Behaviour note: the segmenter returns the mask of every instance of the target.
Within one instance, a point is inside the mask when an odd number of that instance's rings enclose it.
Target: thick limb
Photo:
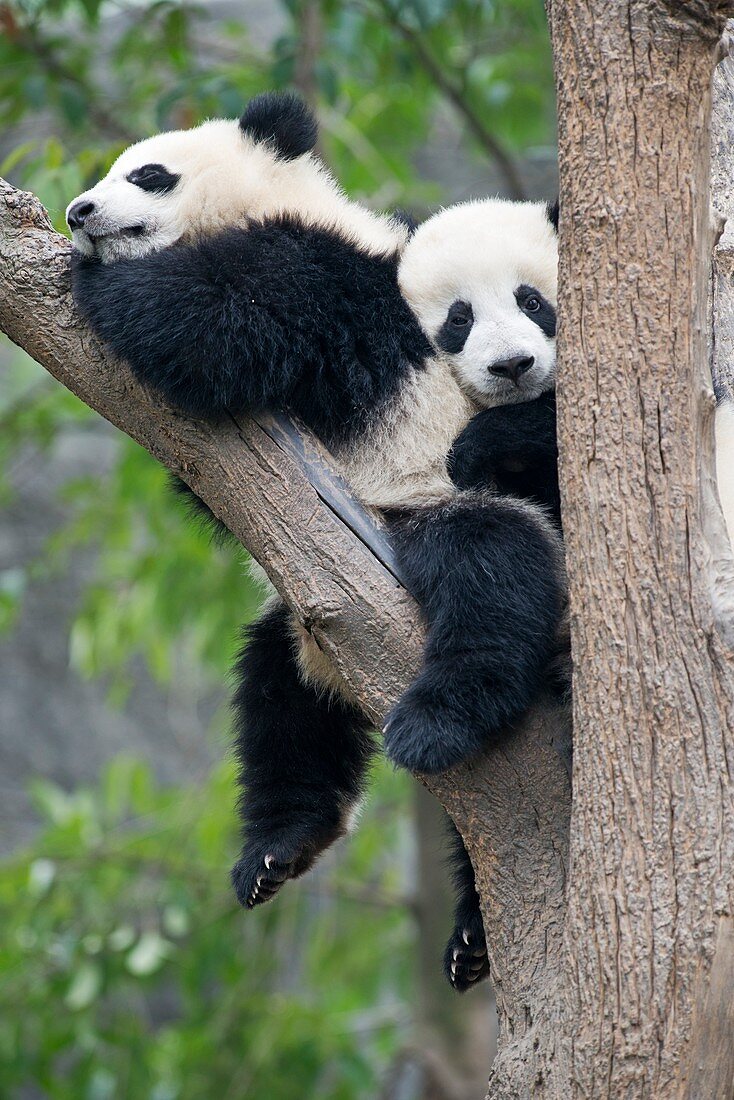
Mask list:
[[[287,879],[298,877],[310,867],[321,852],[346,831],[349,815],[362,791],[366,768],[373,746],[363,718],[346,703],[315,690],[303,682],[296,661],[290,627],[290,612],[280,603],[250,628],[248,641],[237,666],[238,685],[234,701],[237,750],[241,766],[242,801],[241,806],[245,837],[241,856],[231,875],[240,904],[251,907],[269,900]]]
[[[215,416],[226,411],[289,411],[297,414],[327,443],[360,427],[362,417],[391,395],[412,368],[421,365],[430,347],[398,290],[395,258],[369,256],[331,232],[283,218],[230,230],[195,243],[181,243],[143,257],[106,264],[74,254],[72,268],[74,299],[96,333],[129,365],[140,380],[192,416]]]
[[[479,896],[476,887],[474,870],[462,838],[453,823],[450,832],[451,854],[450,858],[456,894],[455,901],[455,925],[446,947],[444,957],[444,972],[452,987],[459,992],[463,992],[489,975],[489,964]]]
[[[500,406],[485,410],[475,416],[454,442],[448,461],[449,474],[460,489],[478,489],[495,488],[502,493],[536,501],[546,506],[555,522],[560,526],[560,500],[558,480],[558,453],[556,437],[556,410],[555,393],[549,392],[529,402]]]
[[[386,753],[397,765],[428,774],[442,771],[478,753],[483,747],[507,735],[508,728],[528,709],[543,684],[546,667],[554,651],[564,600],[564,576],[561,539],[540,508],[529,503],[488,494],[465,493],[443,506],[392,520],[391,530],[396,550],[408,584],[421,605],[428,627],[423,665],[416,679],[389,715],[385,730]]]

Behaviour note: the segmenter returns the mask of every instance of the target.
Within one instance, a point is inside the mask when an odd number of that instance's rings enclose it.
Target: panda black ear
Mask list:
[[[559,201],[557,198],[555,201],[546,203],[547,216],[555,231],[558,232],[559,222]]]
[[[258,95],[249,102],[239,122],[242,132],[257,143],[269,142],[279,159],[292,160],[313,149],[318,135],[318,124],[312,111],[302,98],[293,92],[272,92]]]

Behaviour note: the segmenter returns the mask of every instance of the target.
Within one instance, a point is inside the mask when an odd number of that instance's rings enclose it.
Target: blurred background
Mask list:
[[[377,763],[360,829],[270,906],[245,914],[234,904],[227,876],[237,848],[226,683],[240,624],[255,614],[258,600],[241,553],[211,546],[166,491],[165,475],[150,456],[93,414],[0,336],[0,1096],[20,1100],[241,1100],[358,1100],[467,1100],[482,1097],[494,1048],[495,1011],[488,983],[459,999],[439,972],[452,917],[440,810],[412,779]],[[556,195],[553,75],[542,0],[221,0],[199,4],[136,0],[27,0],[0,4],[0,175],[40,195],[60,231],[67,201],[101,176],[121,149],[137,138],[218,115],[236,116],[251,93],[295,86],[315,105],[322,123],[321,152],[350,194],[382,209],[401,207],[420,217],[443,203],[490,193],[545,199]]]

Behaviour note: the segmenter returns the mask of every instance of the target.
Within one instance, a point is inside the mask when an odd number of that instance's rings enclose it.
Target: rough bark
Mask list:
[[[416,606],[390,574],[338,519],[278,446],[252,421],[240,417],[214,425],[185,418],[138,385],[125,365],[114,362],[76,316],[70,297],[68,273],[69,242],[54,233],[37,199],[0,182],[0,328],[66,386],[188,482],[264,567],[278,590],[333,660],[368,713],[380,724],[389,706],[408,685],[419,660],[422,631]],[[547,999],[545,973],[555,974],[559,966],[562,895],[565,878],[570,786],[566,767],[553,745],[564,740],[566,715],[548,705],[539,707],[505,748],[426,783],[458,824],[477,867],[504,1043],[531,1035]]]
[[[572,1097],[731,1099],[734,1077],[732,870],[734,863],[734,688],[730,655],[717,628],[711,606],[712,555],[702,513],[703,494],[712,483],[712,402],[708,373],[706,296],[713,238],[708,210],[712,72],[728,3],[655,1],[553,0],[551,20],[559,102],[562,230],[559,344],[559,405],[564,515],[572,615],[575,752],[570,877],[564,939],[564,971],[555,1056],[549,1062],[552,1086],[533,1095],[560,1095],[564,1080]]]
[[[725,219],[723,232],[715,247],[713,267],[713,315],[716,319],[712,352],[712,371],[716,387],[734,398],[734,56],[734,23],[729,23],[722,44],[723,59],[715,71],[713,84],[714,104],[712,127],[712,142],[711,185],[712,205],[717,215]]]

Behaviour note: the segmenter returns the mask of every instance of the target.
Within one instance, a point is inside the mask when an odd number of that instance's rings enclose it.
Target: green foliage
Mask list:
[[[553,132],[551,59],[542,0],[282,0],[274,17],[284,27],[269,48],[255,47],[242,23],[217,24],[204,7],[168,0],[119,7],[96,0],[53,0],[49,2],[9,1],[0,10],[5,32],[0,38],[0,130],[44,112],[50,137],[35,138],[24,133],[0,170],[33,187],[58,215],[82,185],[93,182],[126,143],[159,129],[190,125],[212,115],[234,116],[254,91],[297,83],[305,69],[318,97],[324,129],[324,152],[348,190],[386,205],[403,203],[414,208],[441,197],[415,170],[415,158],[442,100],[452,102],[460,128],[467,130],[466,111],[473,113],[479,129],[510,149],[549,139]],[[317,20],[316,52],[302,37],[305,19]],[[481,134],[469,125],[468,134],[481,155],[488,156]]]
[[[99,548],[94,577],[90,582],[71,635],[71,659],[76,668],[88,677],[121,671],[133,652],[143,655],[155,679],[162,684],[170,680],[177,650],[183,646],[190,661],[220,676],[230,664],[238,637],[238,627],[251,620],[261,597],[244,566],[245,552],[213,547],[208,533],[196,522],[192,522],[181,502],[169,491],[166,471],[137,445],[128,440],[121,445],[120,456],[101,494],[97,478],[91,477],[67,485],[62,494],[74,517],[51,541],[48,553],[58,569],[78,546],[93,543]]]
[[[242,912],[233,901],[226,874],[236,849],[231,801],[231,769],[219,767],[204,788],[188,791],[159,789],[143,763],[120,757],[107,768],[98,789],[67,794],[50,783],[35,783],[33,798],[46,824],[31,849],[0,865],[0,1076],[3,1096],[11,1098],[34,1082],[48,1098],[90,1100],[120,1097],[195,1100],[207,1095],[290,1100],[295,1095],[344,1100],[375,1095],[379,1076],[404,1036],[408,1022],[403,1006],[411,996],[411,926],[397,892],[401,778],[384,771],[378,800],[339,865],[286,887],[277,902],[254,912]]]

